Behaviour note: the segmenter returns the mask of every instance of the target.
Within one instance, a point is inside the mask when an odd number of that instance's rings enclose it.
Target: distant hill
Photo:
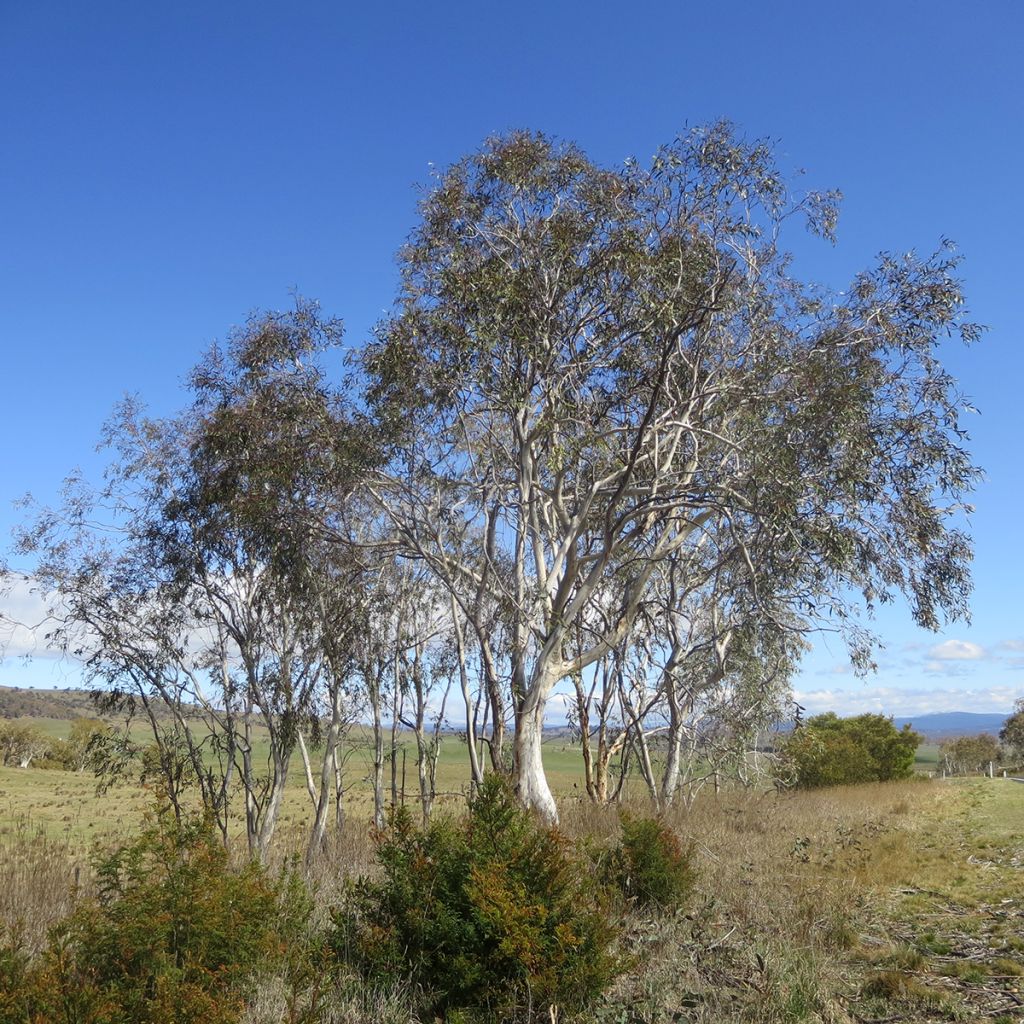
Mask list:
[[[1006,714],[991,713],[948,712],[894,718],[894,723],[897,728],[902,728],[906,723],[928,740],[937,741],[948,738],[986,733],[997,735],[1008,717]]]
[[[82,689],[34,689],[0,686],[0,718],[36,717],[40,718],[69,719],[81,717],[96,717],[96,711],[91,691]]]
[[[0,686],[0,718],[36,717],[66,720],[81,717],[96,717],[96,711],[91,690],[77,689],[34,689]],[[894,724],[898,729],[908,724],[928,741],[935,742],[948,738],[983,733],[998,734],[1008,715],[995,713],[946,712],[894,718]],[[544,729],[545,736],[550,739],[571,736],[572,730],[564,724],[551,724]]]

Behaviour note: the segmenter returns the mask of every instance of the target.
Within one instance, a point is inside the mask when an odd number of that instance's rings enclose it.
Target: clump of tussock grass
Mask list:
[[[938,1013],[957,1017],[958,1008],[951,994],[931,987],[900,971],[890,970],[873,974],[863,984],[860,995],[864,999],[900,1008],[909,1013]]]
[[[66,837],[53,838],[36,828],[28,818],[19,818],[9,824],[0,838],[0,924],[17,928],[26,949],[34,954],[45,947],[48,930],[72,911],[79,893],[92,887],[92,872],[78,845]]]

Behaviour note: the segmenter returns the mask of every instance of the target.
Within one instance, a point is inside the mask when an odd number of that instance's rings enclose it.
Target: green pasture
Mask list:
[[[0,835],[27,831],[88,841],[117,837],[135,828],[154,801],[154,795],[131,783],[117,784],[99,794],[96,779],[90,772],[71,772],[34,766],[27,769],[0,766]],[[372,820],[372,737],[368,728],[354,728],[343,749],[346,814],[355,822]],[[438,807],[463,806],[469,782],[468,756],[464,741],[455,736],[442,737],[436,784]],[[545,765],[554,791],[567,796],[582,787],[580,750],[560,736],[545,743]],[[280,818],[282,830],[304,831],[312,811],[300,755],[296,750],[291,763],[286,795]],[[414,807],[419,796],[415,741],[411,734],[402,734],[395,763],[395,777],[400,800]],[[34,718],[23,720],[55,739],[65,739],[70,731],[70,720]],[[265,763],[267,744],[265,732],[256,735],[255,752],[257,765]],[[391,762],[385,763],[385,786],[390,794]],[[319,751],[311,750],[315,776],[318,780]],[[143,723],[135,725],[140,740],[147,736]]]
[[[95,778],[89,773],[75,773],[51,769],[0,767],[0,834],[26,830],[85,841],[119,836],[135,827],[155,797],[139,786],[129,783],[115,785],[100,795]],[[361,726],[351,730],[343,750],[346,813],[353,822],[372,819],[372,736],[369,729]],[[463,806],[469,782],[468,757],[463,740],[453,734],[442,737],[437,773],[437,808]],[[579,748],[567,736],[555,735],[545,741],[544,762],[553,791],[563,799],[583,796],[582,761]],[[301,759],[297,751],[291,763],[287,792],[281,815],[281,829],[302,834],[312,813]],[[415,742],[411,734],[402,734],[395,763],[395,777],[400,800],[415,807],[418,794]],[[67,738],[72,721],[54,718],[21,719],[54,739]],[[937,770],[938,745],[925,743],[918,749],[915,767],[921,773]],[[267,743],[265,731],[257,730],[255,755],[258,764],[266,763]],[[626,797],[643,797],[645,789],[641,778],[628,779]],[[138,721],[132,729],[142,741],[147,736],[145,724]],[[385,765],[386,788],[390,794],[391,763]],[[313,750],[314,774],[318,779],[318,752]]]

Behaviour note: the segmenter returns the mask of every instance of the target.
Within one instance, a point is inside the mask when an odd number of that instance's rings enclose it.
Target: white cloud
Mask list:
[[[1009,713],[1019,692],[1014,686],[997,685],[980,689],[908,689],[893,687],[876,687],[846,690],[823,689],[810,691],[796,690],[793,696],[811,715],[830,710],[845,715],[872,712],[898,716],[956,711]]]
[[[987,657],[987,653],[983,647],[969,641],[951,639],[932,647],[928,652],[930,658],[940,661],[978,660]]]
[[[15,577],[0,595],[0,656],[7,657],[57,658],[62,656],[61,652],[49,646],[46,635],[55,624],[49,613],[49,603],[30,577]]]

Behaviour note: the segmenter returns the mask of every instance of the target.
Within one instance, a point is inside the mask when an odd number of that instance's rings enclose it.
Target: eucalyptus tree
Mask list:
[[[424,827],[428,826],[436,794],[436,776],[447,703],[455,672],[453,661],[452,626],[449,609],[445,607],[445,595],[418,563],[403,562],[396,567],[399,587],[397,609],[398,629],[395,656],[395,680],[404,700],[394,708],[394,721],[412,732],[416,746],[416,763],[420,805]]]
[[[807,625],[787,612],[780,620],[773,617],[766,593],[756,599],[745,583],[745,572],[734,578],[717,561],[682,564],[671,558],[658,569],[628,634],[595,665],[588,678],[574,677],[575,701],[572,718],[579,734],[588,797],[598,804],[619,798],[623,786],[623,763],[628,760],[642,777],[654,806],[669,806],[681,792],[689,799],[706,780],[724,775],[748,778],[747,756],[759,733],[784,717],[789,684]],[[608,627],[607,619],[599,615],[577,648],[582,649]],[[613,761],[617,759],[619,771],[614,779]]]
[[[999,733],[999,739],[1019,758],[1024,756],[1024,698],[1019,698],[1015,701],[1013,713],[1006,720]]]
[[[332,786],[335,790],[336,819],[340,819],[339,741],[351,717],[357,634],[364,624],[362,587],[368,569],[352,543],[352,501],[361,463],[372,449],[364,432],[357,442],[343,413],[344,395],[328,381],[321,358],[341,341],[341,323],[321,318],[316,305],[299,300],[291,313],[258,315],[231,337],[225,349],[214,347],[190,378],[197,400],[188,417],[192,426],[183,484],[163,509],[161,542],[166,556],[179,565],[187,587],[199,571],[204,579],[224,579],[220,595],[235,595],[239,581],[252,581],[256,589],[242,605],[210,602],[218,623],[235,645],[245,709],[256,709],[269,737],[270,765],[264,806],[260,809],[247,785],[248,814],[260,814],[256,851],[265,853],[279,810],[292,756],[297,746],[304,759],[308,786],[312,772],[302,729],[311,729],[322,750],[319,785],[313,784],[315,814],[309,848],[311,857],[324,838]],[[250,777],[251,717],[247,712],[242,774]]]
[[[580,745],[585,787],[589,799],[595,804],[603,804],[619,796],[624,777],[620,772],[618,785],[613,785],[611,771],[613,760],[622,754],[631,735],[619,702],[619,654],[629,648],[624,642],[619,644],[616,651],[605,654],[595,665],[585,680],[582,672],[574,673],[572,679],[574,698],[567,711],[567,716]]]
[[[16,765],[21,768],[29,768],[33,760],[49,756],[54,745],[51,739],[27,723],[0,719],[0,765]]]
[[[929,258],[886,256],[836,296],[793,278],[781,239],[786,222],[799,214],[813,232],[831,239],[836,219],[836,194],[791,195],[767,145],[744,143],[722,124],[688,133],[660,150],[648,166],[598,167],[577,148],[525,132],[497,138],[443,173],[422,204],[421,221],[401,255],[402,287],[398,305],[362,358],[375,415],[393,446],[369,489],[411,556],[423,560],[464,609],[483,595],[498,611],[510,641],[505,691],[515,716],[514,775],[521,800],[552,820],[558,816],[541,761],[545,706],[556,685],[597,665],[629,634],[659,565],[699,544],[707,531],[754,523],[760,532],[757,562],[738,529],[736,555],[748,561],[753,590],[777,574],[799,577],[797,614],[849,624],[852,606],[906,595],[915,619],[926,628],[965,611],[969,541],[950,521],[976,477],[958,424],[963,403],[935,351],[947,334],[973,340],[978,330],[964,320],[956,257],[945,248]],[[571,647],[575,628],[610,591],[616,595],[605,629],[580,650]],[[857,664],[871,660],[864,633],[847,630]]]
[[[445,594],[420,564],[396,556],[388,543],[363,537],[361,554],[373,563],[374,571],[363,579],[365,616],[354,647],[361,683],[371,721],[372,739],[371,771],[374,796],[374,819],[377,827],[384,827],[388,800],[385,769],[390,766],[391,806],[399,802],[399,761],[403,763],[402,728],[410,730],[416,745],[415,765],[423,820],[428,823],[436,793],[436,770],[447,703],[454,677],[459,673],[456,637],[463,624],[454,624]],[[462,661],[465,689],[471,689],[467,660]],[[389,732],[390,746],[385,744]]]
[[[222,634],[203,629],[196,605],[169,595],[167,566],[154,558],[149,539],[153,490],[137,470],[117,461],[102,488],[93,488],[77,476],[66,480],[61,503],[54,508],[36,509],[17,535],[17,551],[32,561],[31,581],[47,603],[46,646],[82,663],[86,681],[98,683],[102,710],[125,716],[126,727],[122,734],[110,734],[92,759],[108,780],[129,773],[156,785],[180,816],[184,788],[195,786],[226,840],[234,758],[234,732],[222,702],[211,700],[210,673],[226,654]],[[148,748],[131,738],[127,725],[138,717],[147,724],[152,742]],[[148,437],[152,447],[166,452],[166,438],[162,434]],[[135,422],[134,414],[124,411],[125,420]]]
[[[300,301],[292,313],[258,315],[200,363],[190,379],[196,402],[176,418],[151,419],[133,402],[125,402],[107,427],[105,441],[115,451],[104,486],[96,491],[74,480],[60,509],[42,510],[21,534],[21,552],[34,559],[37,585],[54,598],[52,643],[83,658],[91,676],[113,691],[109,700],[145,710],[162,753],[169,796],[176,798],[182,755],[227,836],[228,805],[235,780],[243,787],[247,841],[252,854],[264,858],[276,828],[291,762],[305,728],[322,750],[310,851],[323,842],[333,786],[337,819],[340,802],[338,742],[350,714],[356,636],[361,625],[363,565],[345,542],[354,468],[369,450],[365,431],[357,446],[340,413],[341,395],[328,384],[320,359],[340,338],[340,324],[321,319],[315,306]]]
[[[732,775],[748,776],[746,758],[759,733],[783,717],[791,679],[813,623],[797,612],[806,596],[795,557],[790,559],[786,571],[755,573],[754,564],[772,563],[771,536],[755,521],[744,524],[735,514],[726,522],[719,519],[703,531],[701,540],[669,558],[658,568],[634,629],[639,671],[633,670],[633,688],[663,736],[664,765],[660,780],[647,779],[656,803],[671,804],[682,787],[689,794],[702,778],[715,777],[726,767]],[[643,734],[642,715],[631,713],[637,729]],[[634,704],[623,695],[624,706]]]
[[[395,605],[395,594],[390,563],[380,558],[374,572],[374,580],[369,588],[364,609],[364,628],[355,640],[355,658],[361,686],[371,718],[371,735],[372,739],[371,772],[375,826],[380,830],[385,826],[387,806],[385,787],[385,769],[387,758],[385,747],[385,725],[389,684],[395,680],[395,652],[397,647]]]

